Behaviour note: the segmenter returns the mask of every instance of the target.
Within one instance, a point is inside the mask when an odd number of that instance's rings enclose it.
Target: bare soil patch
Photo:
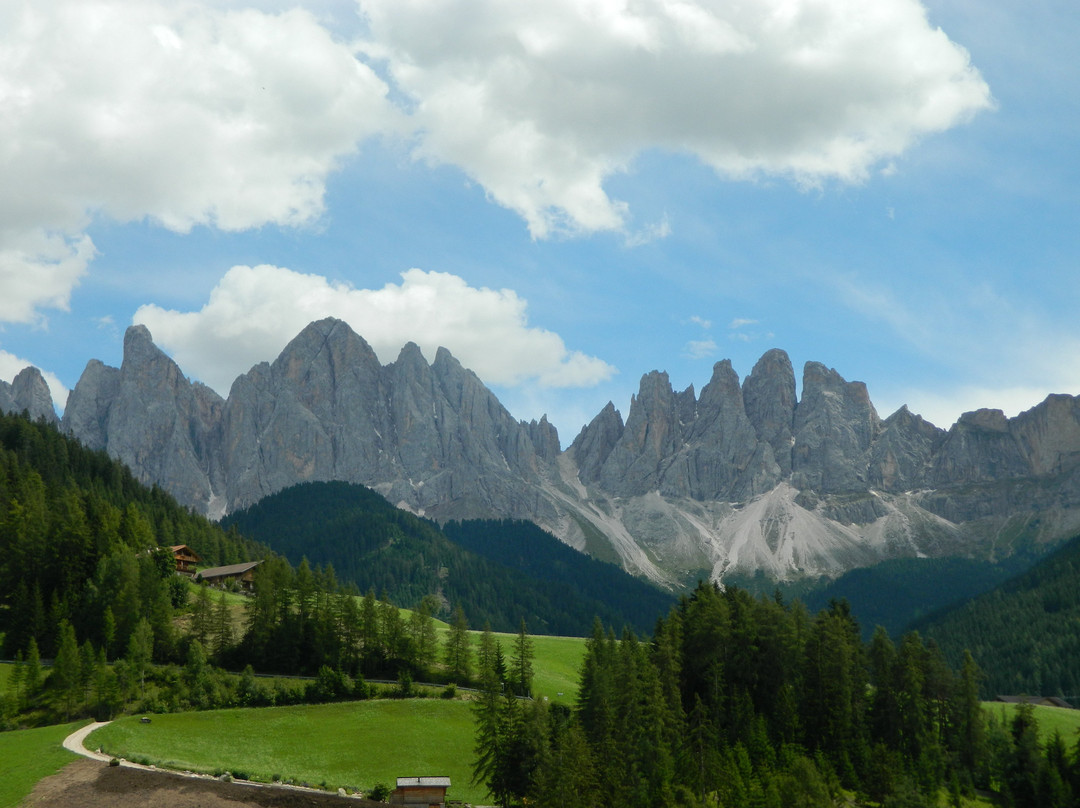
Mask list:
[[[259,786],[238,782],[227,783],[208,778],[194,778],[164,771],[111,766],[106,763],[87,759],[80,759],[71,763],[56,774],[42,780],[20,805],[38,808],[175,808],[385,808],[385,804],[352,797],[272,786]]]

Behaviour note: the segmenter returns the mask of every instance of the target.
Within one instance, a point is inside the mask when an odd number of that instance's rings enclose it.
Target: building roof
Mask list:
[[[199,572],[198,576],[205,579],[234,576],[239,576],[259,565],[262,561],[256,561],[205,569]]]
[[[175,555],[183,551],[187,554],[199,560],[200,558],[197,553],[187,545],[175,545],[167,548]]]
[[[1070,709],[1074,707],[1068,702],[1058,697],[1028,696],[998,695],[996,701],[1007,703],[1045,704]]]
[[[442,787],[449,788],[451,784],[449,776],[427,776],[425,777],[397,777],[396,782],[397,788],[416,787]]]

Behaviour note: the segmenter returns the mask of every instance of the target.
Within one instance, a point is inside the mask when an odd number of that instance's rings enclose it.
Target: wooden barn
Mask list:
[[[396,781],[396,788],[391,794],[389,799],[390,805],[409,806],[416,808],[445,808],[446,802],[446,793],[450,785],[450,778],[443,776],[429,776],[427,777],[399,777]]]
[[[186,545],[177,545],[169,547],[175,562],[175,570],[177,574],[193,577],[196,572],[196,566],[202,559],[198,554]]]
[[[196,575],[195,579],[216,587],[224,587],[231,581],[236,581],[241,589],[249,591],[253,588],[254,570],[262,561],[254,561],[202,570]]]

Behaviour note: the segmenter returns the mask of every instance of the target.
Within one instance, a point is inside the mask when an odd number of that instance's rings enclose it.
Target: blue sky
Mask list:
[[[788,350],[797,370],[813,359],[866,384],[882,418],[903,404],[946,428],[964,411],[993,406],[1013,415],[1054,392],[1080,393],[1080,8],[1066,0],[1022,4],[957,0],[760,0],[751,4],[689,0],[551,0],[535,5],[503,0],[312,0],[308,3],[39,0],[0,7],[0,371],[6,381],[28,363],[45,370],[59,407],[91,357],[118,366],[125,327],[142,321],[187,374],[227,395],[230,381],[260,360],[271,360],[307,321],[329,315],[345,318],[390,363],[406,339],[419,343],[430,361],[441,344],[484,379],[518,419],[550,417],[565,445],[610,399],[625,415],[642,373],[665,369],[677,389],[707,384],[713,363],[728,357],[741,376],[771,347]]]

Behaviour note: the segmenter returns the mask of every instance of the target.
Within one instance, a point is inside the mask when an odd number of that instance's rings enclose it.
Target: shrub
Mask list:
[[[370,791],[367,796],[370,800],[380,802],[386,802],[391,792],[390,788],[385,783],[377,783]]]

